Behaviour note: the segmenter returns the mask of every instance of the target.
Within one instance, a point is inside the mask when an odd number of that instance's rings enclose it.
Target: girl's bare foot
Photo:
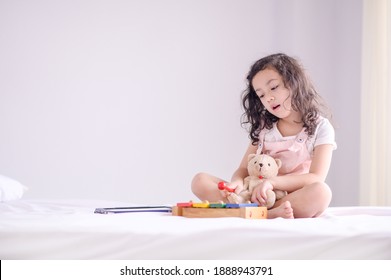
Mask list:
[[[285,201],[285,202],[275,208],[268,210],[268,218],[272,219],[282,217],[280,218],[293,219],[294,217],[293,210],[289,201]]]

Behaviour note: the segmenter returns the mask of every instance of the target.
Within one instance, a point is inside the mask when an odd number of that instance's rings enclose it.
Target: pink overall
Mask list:
[[[284,139],[279,141],[271,142],[265,141],[265,132],[260,132],[259,143],[257,153],[262,153],[267,154],[282,161],[282,166],[279,171],[279,175],[294,174],[301,174],[308,173],[311,163],[312,159],[307,147],[306,143],[308,136],[304,129],[295,137],[288,139]]]

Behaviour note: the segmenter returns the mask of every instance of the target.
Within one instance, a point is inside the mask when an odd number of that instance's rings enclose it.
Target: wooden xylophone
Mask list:
[[[178,205],[172,207],[172,215],[177,216],[181,216],[189,218],[206,218],[229,217],[238,217],[248,219],[267,219],[267,207],[261,207],[254,203],[246,203],[238,204],[219,202],[213,202],[209,203],[208,201],[196,202],[189,201],[191,202],[180,202],[176,204]]]

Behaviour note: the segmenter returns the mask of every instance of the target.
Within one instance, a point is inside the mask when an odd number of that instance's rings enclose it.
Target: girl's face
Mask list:
[[[286,88],[282,79],[281,75],[275,70],[271,68],[266,68],[255,75],[252,81],[252,85],[256,93],[267,111],[279,118],[282,119],[286,118],[291,115],[292,110],[291,97],[291,93],[290,89]]]

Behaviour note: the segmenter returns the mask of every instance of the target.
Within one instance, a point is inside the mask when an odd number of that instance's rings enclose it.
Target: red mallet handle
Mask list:
[[[225,184],[226,183],[222,181],[218,183],[218,189],[221,190],[227,190],[229,192],[234,192],[235,190],[226,186]]]

